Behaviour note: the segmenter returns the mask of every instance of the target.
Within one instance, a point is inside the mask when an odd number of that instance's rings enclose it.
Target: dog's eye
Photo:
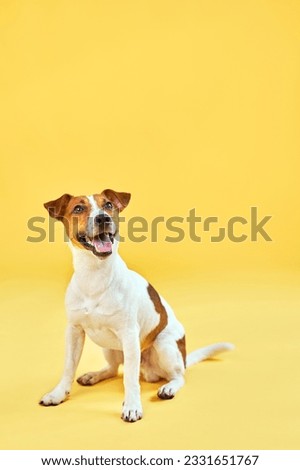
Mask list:
[[[105,203],[104,208],[104,209],[111,210],[113,209],[113,205],[112,203],[108,201],[108,202]]]
[[[85,207],[80,205],[76,205],[73,210],[73,213],[77,213],[76,214],[80,213],[84,211]]]

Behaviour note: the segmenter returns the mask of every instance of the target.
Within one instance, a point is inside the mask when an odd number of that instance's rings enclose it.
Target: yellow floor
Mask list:
[[[1,448],[6,449],[216,449],[291,449],[299,447],[299,415],[299,332],[300,322],[299,277],[290,273],[270,273],[259,275],[238,273],[218,277],[218,281],[194,275],[189,279],[152,279],[153,284],[168,298],[186,328],[189,351],[208,343],[221,340],[233,341],[236,345],[236,350],[192,367],[186,374],[187,383],[174,400],[163,402],[156,398],[157,385],[142,383],[142,400],[144,408],[144,420],[134,424],[124,423],[120,418],[122,398],[122,377],[92,387],[84,388],[75,383],[69,400],[60,406],[45,408],[38,405],[39,397],[55,384],[61,372],[64,345],[63,334],[65,322],[63,300],[65,280],[27,279],[4,281],[1,285],[1,356],[2,360],[1,409]],[[87,340],[77,375],[89,370],[95,370],[104,362],[97,347]]]

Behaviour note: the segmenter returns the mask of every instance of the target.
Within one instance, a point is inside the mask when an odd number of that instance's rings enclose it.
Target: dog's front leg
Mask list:
[[[85,334],[83,330],[80,326],[68,325],[66,333],[66,351],[64,372],[60,381],[56,387],[53,390],[42,397],[40,404],[46,406],[61,404],[69,394],[76,370],[80,359],[84,344]]]
[[[123,346],[124,362],[124,383],[125,395],[122,412],[122,420],[129,422],[134,422],[142,418],[142,408],[140,396],[140,386],[139,382],[140,366],[140,358],[141,354],[139,336],[137,328],[130,331],[131,332],[126,331],[126,337],[124,337],[122,342]]]

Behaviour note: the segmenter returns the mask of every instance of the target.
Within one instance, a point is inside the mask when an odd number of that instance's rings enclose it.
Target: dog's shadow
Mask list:
[[[99,393],[104,396],[105,395],[119,399],[123,397],[124,393],[123,377],[123,373],[122,371],[115,377],[103,380],[93,385],[82,385],[78,383],[73,387],[72,394],[73,397],[82,397],[87,395],[95,397],[95,401],[99,401]],[[166,383],[166,380],[162,380],[155,382],[146,382],[141,375],[140,379],[141,391],[142,396],[148,396],[148,400],[151,402],[164,402],[165,400],[160,399],[157,395],[157,391],[162,385]],[[221,363],[223,359],[214,357],[206,359],[202,364],[202,368],[205,364],[214,363]],[[191,370],[186,370],[186,376],[190,374]]]
[[[107,395],[108,393],[110,397],[116,396],[114,397],[119,398],[124,396],[123,374],[119,372],[118,376],[101,381],[93,385],[82,385],[76,382],[73,387],[72,393],[72,397],[82,397],[87,395],[94,396],[97,401],[99,398],[99,393],[102,395]],[[146,382],[143,378],[140,378],[141,392],[142,395],[147,395],[151,394],[150,401],[162,401],[157,396],[157,392],[159,388],[167,381],[161,380],[157,382],[153,383]]]

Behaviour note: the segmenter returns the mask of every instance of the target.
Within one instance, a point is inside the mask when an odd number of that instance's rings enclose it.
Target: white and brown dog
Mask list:
[[[140,371],[145,381],[154,382],[164,379],[168,382],[158,389],[158,397],[162,399],[171,399],[184,384],[184,375],[186,367],[226,350],[232,349],[233,345],[226,343],[219,343],[197,350],[186,356],[184,328],[176,318],[170,306],[144,278],[135,272],[130,270],[118,254],[118,214],[129,204],[130,194],[106,189],[99,195],[74,197],[66,193],[58,199],[44,204],[51,216],[62,221],[69,239],[74,261],[74,273],[66,293],[66,305],[68,321],[66,336],[66,352],[64,372],[60,381],[54,389],[42,397],[40,404],[47,406],[61,404],[69,394],[76,370],[84,345],[85,333],[98,345],[102,347],[108,365],[98,372],[89,372],[78,378],[80,385],[92,385],[117,375],[119,365],[124,363],[124,384],[125,394],[121,416],[124,421],[133,422],[142,418],[142,410],[139,381]]]

